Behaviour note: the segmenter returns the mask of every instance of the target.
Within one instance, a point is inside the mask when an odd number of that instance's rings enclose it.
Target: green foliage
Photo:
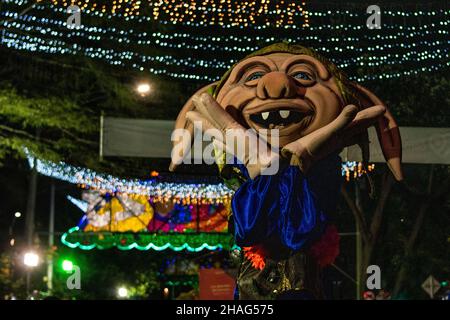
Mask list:
[[[129,294],[131,298],[140,299],[146,298],[150,296],[154,292],[156,288],[159,289],[160,285],[155,272],[152,273],[148,272],[136,272],[135,277],[133,284],[129,288]]]
[[[131,72],[99,63],[83,57],[53,57],[45,59],[39,56],[9,51],[3,51],[0,47],[0,59],[6,62],[0,66],[0,124],[0,161],[9,155],[24,156],[23,147],[44,159],[55,161],[62,160],[71,164],[90,168],[98,171],[122,175],[141,176],[148,173],[148,160],[144,159],[109,158],[101,161],[98,156],[99,126],[101,115],[116,117],[164,119],[175,118],[187,95],[187,91],[191,92],[195,89],[163,78],[158,78],[142,73]],[[152,88],[151,96],[143,98],[136,94],[134,86],[141,81],[148,81]],[[152,169],[167,169],[168,163],[154,160]]]
[[[79,106],[67,100],[53,97],[49,98],[31,98],[18,94],[14,88],[8,87],[0,89],[0,118],[2,123],[0,127],[0,149],[4,155],[7,149],[13,150],[23,157],[25,148],[42,158],[57,161],[62,160],[62,158],[80,148],[94,143],[83,138],[96,130],[95,126],[86,114],[81,111]]]
[[[15,268],[14,257],[11,252],[5,252],[0,255],[0,299],[4,299],[13,295],[17,298],[25,298],[25,286],[24,279],[16,274],[15,271],[17,271]]]
[[[387,79],[380,81],[375,81],[364,84],[371,90],[377,94],[386,104],[394,115],[400,126],[448,127],[450,124],[450,79],[448,76],[449,69],[443,69],[435,72],[425,72],[405,77]],[[387,73],[390,69],[385,69],[381,70]]]
[[[54,289],[52,295],[62,299],[117,299],[117,288],[124,286],[128,291],[130,299],[148,299],[151,297],[160,295],[160,281],[158,278],[158,268],[162,261],[163,255],[153,252],[144,253],[137,251],[131,251],[127,252],[112,250],[97,250],[89,252],[71,249],[63,246],[58,249],[56,257],[56,262],[61,263],[63,259],[69,256],[75,265],[80,266],[81,280],[81,290],[68,290],[66,282],[70,274],[63,271],[59,266],[55,266],[54,280],[53,283]]]
[[[18,95],[16,91],[12,88],[0,89],[0,109],[1,115],[13,123],[20,123],[23,128],[41,128],[45,127],[50,129],[71,130],[76,130],[82,133],[87,133],[91,132],[96,128],[89,122],[89,118],[83,112],[80,107],[72,102],[65,99],[59,99],[54,97],[46,98],[28,98]]]
[[[450,198],[448,193],[443,194],[439,197],[431,198],[431,202],[426,210],[422,226],[419,231],[418,238],[411,252],[405,253],[405,247],[409,239],[421,207],[425,201],[430,201],[429,197],[416,195],[406,190],[400,184],[396,184],[390,194],[384,212],[382,225],[378,241],[373,254],[371,264],[379,265],[382,271],[382,286],[392,292],[402,266],[406,267],[406,276],[402,284],[402,288],[396,298],[415,299],[426,299],[427,295],[421,288],[422,283],[431,273],[438,279],[446,279],[450,271],[449,264],[450,250],[447,239],[450,232],[450,218],[447,214],[450,210]],[[412,165],[405,164],[404,167],[407,183],[418,191],[425,193],[430,173],[430,165]],[[436,166],[431,197],[449,187],[450,177],[449,166]],[[387,169],[385,165],[378,165],[376,170],[372,175],[377,189],[379,190],[381,185],[380,179],[383,172]],[[378,197],[373,202],[365,195],[364,208],[371,212]],[[349,220],[353,220],[349,213],[340,217],[340,223],[342,219]],[[370,216],[366,214],[366,219],[370,222]]]

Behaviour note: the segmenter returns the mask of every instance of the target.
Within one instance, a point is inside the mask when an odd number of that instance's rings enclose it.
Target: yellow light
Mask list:
[[[124,287],[119,287],[117,291],[118,297],[120,298],[124,298],[128,297],[128,290]]]
[[[151,88],[149,84],[147,83],[141,83],[137,85],[136,90],[141,96],[145,96],[149,94],[151,90]]]
[[[23,263],[24,261],[25,266],[30,267],[34,267],[38,266],[39,262],[39,257],[35,252],[29,251],[31,252],[27,252],[24,254],[24,258]]]
[[[141,0],[115,0],[106,5],[102,5],[102,9],[97,9],[103,13],[107,12],[125,16],[137,16],[144,12],[150,6],[154,7],[151,13],[154,20],[162,19],[174,23],[196,22],[200,24],[220,25],[247,26],[250,24],[258,24],[269,26],[283,27],[295,24],[305,27],[309,26],[308,11],[305,10],[306,2],[297,3],[293,1],[289,2],[281,0],[241,1],[219,0],[171,0],[146,2],[147,7],[144,8]],[[77,0],[79,7],[86,8],[88,3],[92,4],[92,11],[96,9],[98,3],[88,0]],[[67,6],[66,0],[52,0],[55,5],[62,5]],[[269,9],[270,8],[275,8],[275,16]]]

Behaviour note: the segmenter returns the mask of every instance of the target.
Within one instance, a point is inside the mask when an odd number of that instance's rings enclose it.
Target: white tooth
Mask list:
[[[279,113],[282,118],[288,118],[290,114],[290,111],[288,110],[280,110]]]
[[[269,112],[265,112],[261,113],[262,118],[265,120],[269,117]]]

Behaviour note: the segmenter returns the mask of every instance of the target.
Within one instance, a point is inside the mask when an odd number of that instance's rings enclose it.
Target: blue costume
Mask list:
[[[309,248],[321,238],[331,221],[339,199],[341,180],[341,159],[337,154],[333,154],[316,163],[305,176],[298,166],[292,166],[285,162],[280,164],[279,172],[274,175],[261,175],[251,180],[244,166],[235,167],[240,174],[243,182],[237,189],[232,200],[233,223],[236,245],[258,252],[264,256],[264,268],[258,268],[248,259],[243,259],[237,279],[237,291],[240,299],[265,299],[269,297],[287,299],[317,299],[322,294],[320,269],[315,258],[308,252]]]
[[[305,176],[297,166],[281,165],[279,172],[274,175],[261,175],[252,180],[248,176],[244,166],[240,166],[240,170],[245,173],[247,179],[239,188],[233,197],[232,204],[236,243],[240,246],[252,246],[261,243],[261,239],[266,239],[276,236],[286,248],[296,251],[303,248],[320,237],[336,208],[338,200],[341,181],[341,160],[338,155],[332,155],[317,163],[312,167],[310,172]]]

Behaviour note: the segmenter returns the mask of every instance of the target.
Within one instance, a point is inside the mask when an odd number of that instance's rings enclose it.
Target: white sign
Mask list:
[[[429,295],[432,300],[433,298],[435,293],[439,290],[441,286],[439,282],[431,275],[425,280],[425,281],[422,285],[422,287]]]

